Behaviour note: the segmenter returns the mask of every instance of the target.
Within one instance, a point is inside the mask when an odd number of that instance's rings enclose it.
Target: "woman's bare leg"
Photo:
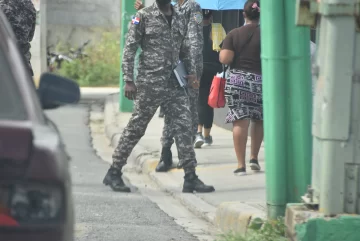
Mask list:
[[[210,137],[211,129],[212,128],[204,128],[204,137]]]
[[[238,161],[238,168],[245,168],[246,166],[245,162],[246,148],[247,141],[248,135],[248,129],[250,121],[248,120],[238,120],[233,123],[233,136],[234,146],[236,154]]]
[[[203,125],[198,125],[198,133],[202,133],[203,131]]]
[[[258,154],[263,140],[264,134],[263,121],[252,121],[251,132],[251,154],[250,159],[253,159],[258,160]]]

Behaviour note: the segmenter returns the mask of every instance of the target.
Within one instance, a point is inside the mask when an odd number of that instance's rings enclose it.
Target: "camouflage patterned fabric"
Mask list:
[[[20,49],[28,63],[31,69],[30,59],[31,59],[30,47],[31,48],[30,42],[31,42],[34,36],[36,23],[36,10],[31,0],[0,0],[0,8],[3,12],[7,18],[10,24],[17,39],[18,45]]]
[[[122,69],[125,81],[134,81],[134,60],[137,49],[141,47],[142,51],[139,58],[139,64],[136,85],[138,90],[135,102],[135,109],[127,126],[123,132],[118,145],[113,155],[113,167],[120,169],[125,165],[130,154],[137,143],[145,133],[148,124],[160,105],[167,106],[165,115],[171,119],[175,134],[178,138],[178,142],[179,158],[184,165],[183,166],[186,173],[195,171],[196,164],[195,153],[193,148],[191,139],[192,135],[190,128],[191,122],[191,116],[189,106],[189,99],[184,90],[179,87],[177,82],[173,75],[173,69],[179,60],[181,51],[185,51],[182,46],[186,35],[187,27],[184,16],[174,9],[171,28],[155,2],[152,6],[143,9],[137,12],[132,21],[127,37],[126,43],[124,48]],[[187,61],[185,64],[189,66],[192,64]]]
[[[189,98],[191,117],[191,122],[189,127],[191,128],[192,136],[194,139],[197,132],[198,128],[198,111],[197,109],[199,92],[198,89],[189,89]],[[174,137],[175,139],[176,145],[178,142],[178,138],[175,133],[172,122],[172,118],[168,118],[165,114],[164,119],[164,126],[162,135],[161,140],[162,147],[169,148],[173,145],[174,141]],[[168,107],[164,106],[163,107],[164,110]]]
[[[175,8],[173,19],[172,27],[170,28],[165,17],[158,8],[156,1],[151,7],[144,8],[137,12],[133,19],[128,32],[126,46],[124,47],[122,68],[124,77],[124,81],[134,81],[134,60],[136,51],[140,46],[142,51],[139,57],[139,62],[137,82],[166,83],[170,80],[170,76],[173,74],[173,70],[179,61],[181,51],[188,51],[183,45],[185,36],[187,29],[185,18]],[[184,60],[186,67],[190,68],[192,63],[188,60]],[[188,55],[186,52],[182,55]]]
[[[184,47],[189,49],[183,52],[190,52],[190,55],[185,55],[179,56],[183,59],[188,61],[192,63],[192,66],[196,66],[195,69],[190,69],[189,72],[197,74],[199,81],[203,70],[203,57],[202,53],[203,47],[203,26],[202,21],[203,19],[202,10],[199,4],[194,1],[196,0],[186,0],[182,5],[176,4],[175,6],[181,13],[185,15],[187,21],[188,29],[187,35],[186,35]],[[192,122],[191,126],[193,133],[193,137],[197,133],[198,121],[198,112],[197,110],[199,93],[197,89],[190,89],[189,91],[191,115]],[[170,119],[165,116],[165,123],[161,140],[163,147],[171,147],[174,142],[173,138],[177,136],[174,133]]]
[[[193,61],[193,66],[196,66],[194,71],[193,69],[188,70],[191,73],[196,73],[200,81],[203,70],[203,57],[202,53],[203,47],[203,25],[202,23],[203,19],[202,10],[199,4],[194,0],[185,0],[183,4],[180,7],[177,3],[175,6],[179,9],[179,11],[185,15],[187,22],[188,26],[188,30],[187,35],[185,41],[185,46],[190,48],[190,55],[185,56],[181,56],[182,59],[187,57],[191,59],[190,61]]]

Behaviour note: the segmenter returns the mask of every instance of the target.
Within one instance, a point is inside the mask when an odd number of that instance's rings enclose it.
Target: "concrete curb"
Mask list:
[[[215,219],[216,207],[209,204],[195,194],[185,194],[181,192],[182,188],[182,183],[175,182],[170,176],[165,173],[156,173],[153,171],[148,174],[151,179],[164,191],[170,195],[181,203],[191,211],[191,212],[207,221],[213,224]]]
[[[248,227],[255,218],[259,218],[264,219],[266,218],[266,214],[262,211],[249,205],[245,203],[235,202],[225,202],[220,204],[216,212],[215,220],[215,225],[221,229],[222,231],[227,232],[232,231],[237,233],[244,234],[248,231]]]
[[[205,201],[195,194],[185,194],[181,192],[182,187],[182,183],[175,182],[173,178],[166,173],[156,173],[155,168],[159,161],[159,156],[149,150],[138,144],[134,149],[128,160],[130,165],[126,166],[125,172],[130,171],[135,171],[139,173],[147,174],[159,187],[181,203],[194,214],[215,225],[223,232],[233,231],[239,233],[245,234],[249,225],[253,219],[259,217],[263,219],[266,217],[265,212],[245,203],[235,202],[227,202],[223,203],[216,208]],[[117,94],[113,94],[108,96],[105,103],[104,112],[104,122],[106,135],[111,141],[111,146],[115,148],[119,140],[122,130],[125,126],[120,126],[116,119],[118,113],[118,109],[114,103],[118,102]]]

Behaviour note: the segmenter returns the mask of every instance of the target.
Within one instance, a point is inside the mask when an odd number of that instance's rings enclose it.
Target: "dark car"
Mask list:
[[[36,88],[29,74],[23,57],[18,50],[14,36],[9,24],[0,10],[0,241],[72,241],[74,234],[74,217],[72,187],[69,165],[69,160],[60,135],[55,125],[46,116],[42,110],[57,108],[64,104],[77,103],[80,98],[80,87],[72,81],[52,74],[43,74],[40,80],[39,89]]]

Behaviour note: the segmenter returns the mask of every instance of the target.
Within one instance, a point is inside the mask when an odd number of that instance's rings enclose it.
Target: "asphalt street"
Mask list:
[[[90,101],[89,99],[78,105],[63,107],[59,109],[47,112],[47,115],[57,124],[65,142],[69,154],[72,158],[71,163],[76,215],[76,241],[176,241],[180,240],[189,241],[198,240],[186,231],[156,205],[137,191],[127,194],[113,192],[102,184],[102,180],[109,166],[96,155],[91,145],[91,139],[88,125],[89,109]]]

